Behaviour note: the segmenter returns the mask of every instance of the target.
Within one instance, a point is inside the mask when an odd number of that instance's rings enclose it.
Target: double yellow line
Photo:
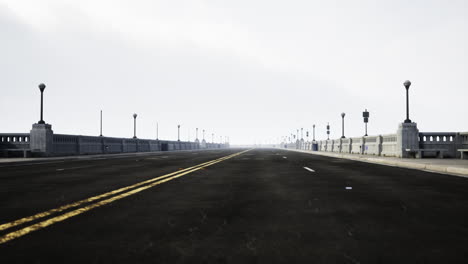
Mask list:
[[[0,244],[2,244],[38,230],[81,214],[91,210],[135,194],[158,185],[183,176],[193,172],[245,153],[250,150],[247,150],[237,153],[181,170],[151,179],[135,184],[112,191],[85,199],[56,208],[0,225],[0,232],[21,225],[55,214],[65,211],[65,210],[78,207],[78,208],[62,214],[6,234],[7,235],[0,236]]]

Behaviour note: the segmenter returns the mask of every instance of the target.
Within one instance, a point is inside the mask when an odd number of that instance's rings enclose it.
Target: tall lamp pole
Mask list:
[[[365,135],[363,136],[368,136],[367,131],[367,124],[369,120],[369,113],[366,108],[364,112],[363,111],[363,115],[365,126]]]
[[[103,135],[102,132],[102,109],[100,112],[100,137],[104,136]]]
[[[214,143],[214,133],[212,133],[212,143]]]
[[[411,123],[411,120],[409,118],[409,89],[411,85],[411,82],[408,80],[407,79],[404,83],[404,85],[406,89],[406,121],[405,119],[404,123]]]
[[[178,141],[180,141],[180,125],[178,125]]]
[[[330,130],[330,126],[328,122],[326,129],[327,127],[327,140],[329,140]]]
[[[313,140],[315,143],[315,124],[313,124]]]
[[[156,137],[157,135],[156,140],[158,140],[158,133],[159,133],[158,129],[159,131],[158,127],[158,123],[157,121],[156,130]]]
[[[344,133],[344,121],[345,113],[343,113],[345,112],[341,113],[342,121],[342,137],[340,138],[345,138]]]
[[[134,122],[134,137],[132,138],[136,139],[137,138],[136,133],[136,122],[137,114],[135,113],[133,114]]]
[[[198,140],[198,128],[196,128],[196,140]]]
[[[203,128],[203,140],[205,140],[205,130]]]
[[[303,128],[301,128],[301,140],[303,140]]]
[[[43,119],[43,93],[46,87],[46,85],[42,83],[40,84],[38,85],[40,86],[38,86],[41,93],[41,97],[40,112],[40,122],[39,120],[38,124],[45,124],[45,121]]]

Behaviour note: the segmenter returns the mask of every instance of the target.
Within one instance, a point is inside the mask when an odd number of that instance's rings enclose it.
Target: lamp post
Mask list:
[[[42,83],[40,84],[38,85],[40,86],[38,86],[41,93],[41,97],[40,112],[40,121],[38,121],[38,124],[45,124],[45,121],[43,119],[43,93],[46,87],[46,85]]]
[[[363,115],[365,126],[365,135],[363,136],[368,136],[367,131],[367,125],[369,118],[369,113],[366,108],[364,112],[363,111]]]
[[[407,79],[404,83],[404,85],[406,89],[406,121],[405,119],[404,123],[411,123],[411,120],[409,118],[409,89],[411,85],[411,82],[408,80]]]
[[[132,138],[136,139],[137,138],[136,135],[136,122],[137,114],[135,113],[133,114],[134,122],[134,137]]]
[[[156,130],[156,140],[158,140],[158,123],[157,121]]]
[[[299,129],[297,129],[296,138],[297,142],[299,139]]]
[[[196,128],[196,141],[198,141],[198,128]]]
[[[313,124],[313,140],[315,143],[315,124]]]
[[[329,140],[330,128],[330,126],[328,122],[326,129],[327,127],[327,140]]]
[[[180,141],[180,125],[178,125],[178,140],[176,141]]]
[[[212,143],[214,143],[214,133],[212,133]]]
[[[303,128],[301,128],[301,140],[303,140]]]
[[[205,139],[205,130],[203,128],[203,142]]]
[[[342,137],[340,138],[345,138],[344,133],[344,121],[345,113],[343,113],[345,112],[341,113],[342,121]]]
[[[100,112],[100,137],[104,136],[103,135],[102,132],[102,109]]]

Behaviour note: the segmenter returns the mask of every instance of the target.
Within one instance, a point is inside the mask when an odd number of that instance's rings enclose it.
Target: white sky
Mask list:
[[[186,141],[189,129],[191,141],[195,136],[195,128],[206,129],[208,139],[214,133],[217,142],[220,136],[229,136],[232,144],[266,143],[295,132],[297,128],[312,129],[312,124],[317,124],[317,139],[326,138],[325,125],[330,121],[332,138],[341,136],[341,112],[346,112],[346,136],[359,136],[363,134],[362,112],[366,107],[370,112],[369,135],[395,133],[399,122],[405,119],[405,92],[402,84],[407,78],[412,81],[410,118],[417,123],[420,131],[468,131],[468,1],[392,0],[374,1],[274,1],[268,0],[204,1],[28,0],[0,0],[0,74],[2,84],[0,90],[0,132],[27,132],[39,118],[39,83],[44,82],[47,86],[45,94],[45,121],[52,124],[55,133],[92,135],[99,135],[99,110],[104,110],[104,136],[131,137],[133,132],[133,112],[138,113],[138,137],[155,138],[158,121],[160,139],[176,139],[177,124],[181,123],[182,139]]]

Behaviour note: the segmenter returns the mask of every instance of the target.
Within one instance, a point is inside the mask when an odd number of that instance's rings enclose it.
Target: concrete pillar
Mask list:
[[[33,124],[32,129],[30,132],[30,144],[31,152],[35,152],[35,155],[44,156],[51,156],[53,153],[53,135],[52,126],[49,124]]]
[[[383,141],[383,137],[380,135],[378,137],[377,135],[377,140],[376,143],[377,141],[378,154],[376,155],[381,156],[383,148],[382,145]]]
[[[411,157],[411,152],[415,150],[419,149],[419,131],[416,123],[400,123],[397,132],[397,156],[401,158],[406,158]]]

